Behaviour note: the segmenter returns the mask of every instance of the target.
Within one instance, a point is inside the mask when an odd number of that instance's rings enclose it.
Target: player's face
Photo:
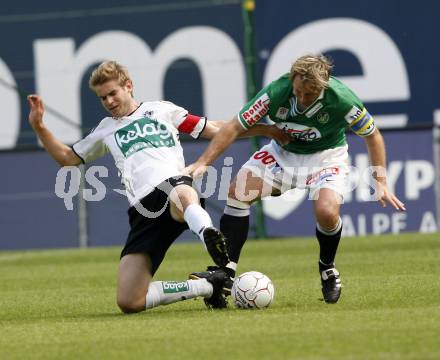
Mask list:
[[[317,99],[320,94],[321,90],[319,90],[314,87],[307,81],[302,81],[300,76],[296,75],[293,80],[293,93],[297,99],[297,103],[299,107],[303,109],[308,107]]]
[[[100,99],[103,106],[112,116],[117,118],[125,116],[129,114],[134,110],[135,106],[135,101],[132,96],[132,85],[131,81],[127,81],[125,85],[121,86],[116,80],[111,80],[103,84],[95,86],[95,91],[97,95]]]

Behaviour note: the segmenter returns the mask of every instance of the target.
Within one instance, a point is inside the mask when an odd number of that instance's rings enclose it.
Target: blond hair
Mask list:
[[[89,86],[93,91],[97,85],[101,85],[107,82],[113,80],[117,80],[118,84],[122,86],[126,85],[127,81],[131,81],[130,76],[126,68],[119,64],[115,61],[105,61],[98,66],[92,73],[89,80]]]
[[[310,83],[315,89],[320,90],[327,88],[333,66],[332,61],[323,55],[315,55],[309,54],[301,57],[296,60],[293,64],[290,71],[290,79],[293,80],[296,75],[299,75],[302,81]]]

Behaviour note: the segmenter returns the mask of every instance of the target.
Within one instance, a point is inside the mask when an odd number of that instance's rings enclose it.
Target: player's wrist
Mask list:
[[[280,130],[274,125],[272,125],[268,126],[268,128],[269,136],[274,139],[276,139],[278,136]]]
[[[388,184],[387,183],[386,177],[376,176],[374,177],[376,181],[384,185]]]
[[[195,167],[194,165],[195,168],[205,167],[209,166],[210,163],[206,160],[204,159],[200,159],[198,160],[194,163]]]
[[[43,132],[45,130],[45,126],[43,122],[38,122],[36,123],[32,123],[31,126],[34,131],[38,133]]]

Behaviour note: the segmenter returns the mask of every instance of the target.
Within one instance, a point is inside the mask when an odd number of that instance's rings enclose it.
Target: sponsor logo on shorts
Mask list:
[[[177,282],[179,281],[163,281],[162,284],[163,292],[166,293],[175,293],[184,292],[189,290],[189,286],[187,281]]]
[[[281,172],[282,170],[283,172],[283,169],[278,162],[275,162],[275,163],[270,170],[272,174],[276,174]]]
[[[316,184],[322,181],[330,181],[330,177],[334,176],[335,175],[339,175],[340,171],[339,167],[333,167],[329,168],[325,168],[309,176],[306,181],[306,185]]]
[[[269,106],[270,100],[266,93],[261,95],[258,99],[245,110],[240,113],[240,118],[248,127],[253,125],[266,115],[268,110],[269,110]]]

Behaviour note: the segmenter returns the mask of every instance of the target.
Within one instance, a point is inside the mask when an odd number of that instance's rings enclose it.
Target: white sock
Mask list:
[[[184,213],[184,218],[190,229],[194,233],[203,241],[203,230],[207,227],[213,227],[212,221],[209,215],[200,205],[196,204],[190,204],[186,209]]]
[[[194,298],[200,296],[209,298],[212,295],[213,289],[212,285],[205,279],[200,279],[196,280],[176,281],[157,281],[150,283],[146,297],[146,310],[161,305],[165,305],[184,300]]]

